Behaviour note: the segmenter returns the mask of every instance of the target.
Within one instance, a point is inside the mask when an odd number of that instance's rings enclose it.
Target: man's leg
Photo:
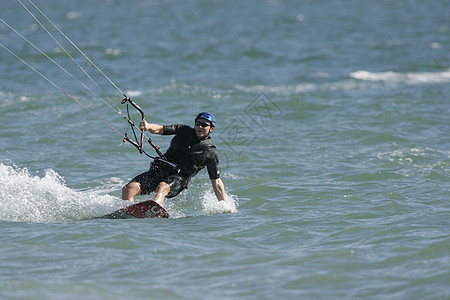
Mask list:
[[[136,182],[130,182],[122,188],[122,199],[124,200],[128,200],[134,202],[134,198],[135,196],[140,194],[141,190],[140,184]]]
[[[170,185],[165,182],[160,182],[155,192],[152,200],[156,202],[160,205],[162,206],[164,202],[165,197],[169,194],[170,190]]]

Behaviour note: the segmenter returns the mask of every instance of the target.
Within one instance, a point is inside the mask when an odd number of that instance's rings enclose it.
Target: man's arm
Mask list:
[[[223,183],[221,179],[219,178],[216,179],[212,179],[211,182],[215,193],[217,198],[222,205],[223,211],[223,212],[227,213],[231,213],[233,211],[226,200],[225,188]]]
[[[140,123],[140,130],[147,131],[148,131],[153,134],[163,134],[164,132],[164,126],[162,125],[150,123],[144,120],[143,119]]]
[[[220,179],[222,178],[216,178],[218,179],[213,179],[211,180],[212,186],[214,190],[216,196],[219,201],[225,201],[226,197],[225,192],[225,188],[222,180]]]

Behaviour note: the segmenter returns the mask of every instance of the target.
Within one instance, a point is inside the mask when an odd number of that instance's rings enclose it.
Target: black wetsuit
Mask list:
[[[132,181],[139,183],[141,188],[141,194],[148,194],[154,191],[160,182],[165,182],[169,184],[171,188],[170,192],[167,197],[170,198],[175,196],[188,186],[190,179],[206,166],[210,180],[220,178],[218,166],[219,161],[216,149],[212,141],[211,137],[201,140],[197,138],[194,128],[187,125],[178,124],[178,125],[164,125],[163,135],[176,135],[170,142],[170,147],[164,155],[172,165],[159,159],[155,159],[150,166],[150,170],[135,177]]]

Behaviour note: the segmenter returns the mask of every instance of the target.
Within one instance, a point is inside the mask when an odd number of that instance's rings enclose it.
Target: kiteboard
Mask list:
[[[111,219],[118,219],[139,218],[169,218],[169,213],[161,206],[153,200],[147,200],[121,209],[114,212],[106,215],[100,218]]]

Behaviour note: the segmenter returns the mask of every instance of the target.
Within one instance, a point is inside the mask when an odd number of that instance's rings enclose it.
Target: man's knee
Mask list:
[[[155,192],[160,193],[161,193],[165,195],[167,195],[170,191],[170,185],[165,182],[160,182],[158,185],[157,191]]]
[[[140,190],[140,185],[136,182],[131,182],[122,187],[122,192],[139,192]]]
[[[122,191],[126,191],[130,190],[131,186],[132,186],[131,183],[131,182],[127,184],[122,187]]]

